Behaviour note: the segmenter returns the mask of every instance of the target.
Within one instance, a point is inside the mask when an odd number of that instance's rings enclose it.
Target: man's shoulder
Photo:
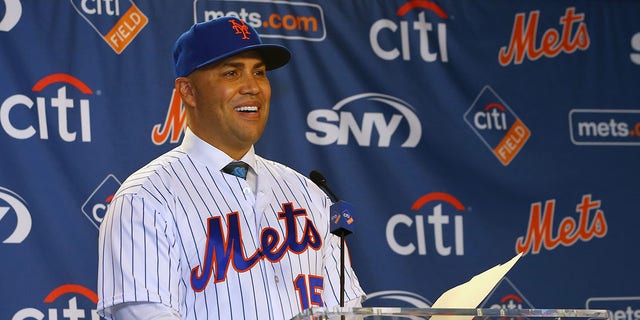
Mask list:
[[[269,174],[276,180],[284,180],[300,185],[306,190],[322,198],[326,197],[326,194],[308,177],[296,170],[282,163],[260,157],[257,157],[258,162],[262,164]]]
[[[134,172],[125,180],[117,192],[116,196],[125,194],[136,195],[142,193],[153,193],[154,190],[159,191],[163,185],[165,186],[174,179],[175,172],[172,168],[177,164],[187,158],[187,154],[178,148],[175,148],[159,156]]]

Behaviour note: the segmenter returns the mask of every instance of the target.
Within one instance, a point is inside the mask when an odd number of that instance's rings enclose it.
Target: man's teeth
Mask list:
[[[258,107],[256,106],[243,106],[239,107],[236,107],[235,110],[239,112],[256,112],[258,111]]]

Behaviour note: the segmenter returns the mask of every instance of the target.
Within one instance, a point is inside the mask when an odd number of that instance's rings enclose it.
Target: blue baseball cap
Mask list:
[[[247,50],[256,50],[261,56],[265,63],[267,70],[275,69],[285,65],[290,60],[291,54],[287,47],[271,44],[264,44],[255,29],[240,19],[232,17],[222,17],[208,21],[195,24],[178,38],[174,46],[173,55],[175,66],[175,73],[177,77],[185,77],[197,69],[214,62],[216,62]]]

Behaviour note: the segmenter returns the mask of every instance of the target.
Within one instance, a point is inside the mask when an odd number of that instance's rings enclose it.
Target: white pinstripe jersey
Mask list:
[[[125,302],[159,302],[176,310],[186,319],[289,319],[306,307],[319,305],[334,306],[339,304],[339,239],[329,232],[329,199],[320,189],[304,176],[285,166],[254,155],[252,149],[246,159],[257,177],[257,192],[251,192],[247,181],[219,171],[232,159],[186,130],[183,143],[131,175],[122,185],[111,202],[101,226],[99,239],[98,310],[109,318],[109,307]],[[345,301],[364,295],[346,254]]]

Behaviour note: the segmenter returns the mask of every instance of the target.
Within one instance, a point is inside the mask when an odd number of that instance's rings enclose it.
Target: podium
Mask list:
[[[346,308],[337,307],[333,308],[313,308],[305,310],[290,320],[323,320],[338,319],[353,320],[357,319],[372,320],[409,319],[454,320],[612,320],[611,312],[607,310],[567,309],[493,309],[489,308],[481,309],[444,309],[422,308],[396,308],[388,307]]]

